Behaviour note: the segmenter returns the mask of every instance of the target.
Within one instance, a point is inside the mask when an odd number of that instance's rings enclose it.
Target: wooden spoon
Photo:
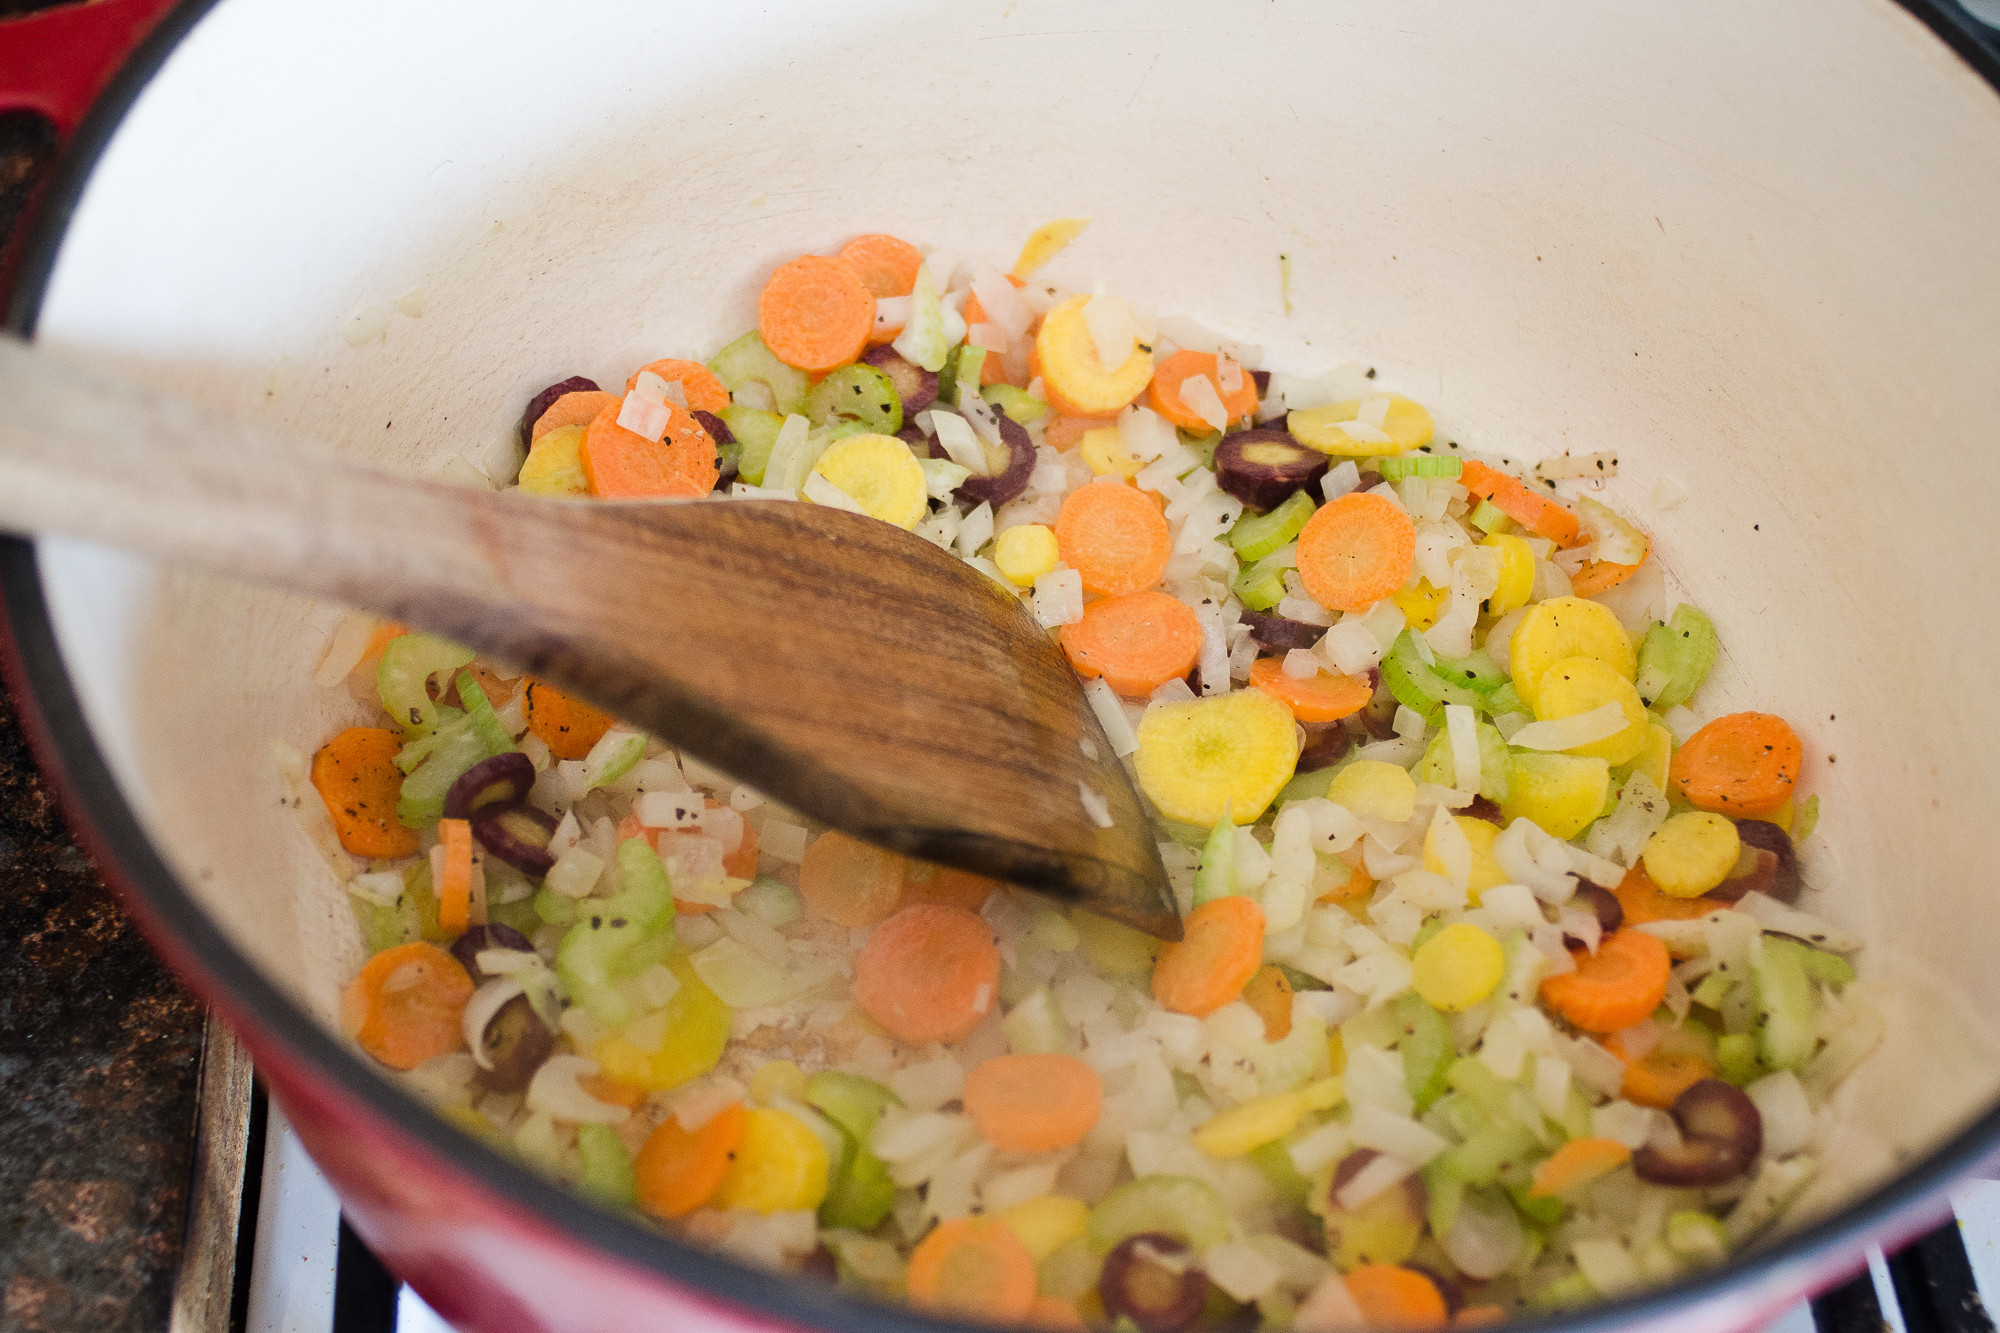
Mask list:
[[[806,814],[884,847],[1063,897],[1167,939],[1181,930],[1148,815],[1064,659],[1019,603],[961,560],[892,525],[830,508],[787,502],[555,502],[405,479],[311,449],[80,361],[4,338],[0,355],[0,531],[75,535],[244,581],[329,597],[436,632],[576,694]],[[1101,799],[1110,821],[1102,828],[1088,807]]]

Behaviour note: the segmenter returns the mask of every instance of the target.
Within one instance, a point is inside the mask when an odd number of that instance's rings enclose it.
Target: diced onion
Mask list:
[[[1134,356],[1136,339],[1135,323],[1131,307],[1123,299],[1099,294],[1092,297],[1085,302],[1081,312],[1101,366],[1106,371],[1117,372]]]
[[[620,427],[656,443],[664,437],[670,420],[670,412],[663,402],[650,402],[636,394],[626,394],[622,401],[617,423]]]
[[[628,1108],[602,1101],[586,1093],[579,1084],[579,1078],[600,1072],[597,1063],[579,1056],[559,1054],[549,1057],[535,1073],[526,1090],[525,1102],[530,1111],[542,1112],[556,1119],[579,1123],[619,1124],[630,1117]]]
[[[1372,444],[1386,444],[1394,442],[1392,437],[1378,427],[1358,420],[1347,420],[1334,423],[1348,437],[1358,442]]]
[[[1546,751],[1566,751],[1617,735],[1630,725],[1620,704],[1612,702],[1586,712],[1568,717],[1531,723],[1521,728],[1509,741],[1513,747]]]
[[[1214,382],[1204,373],[1185,378],[1178,387],[1179,396],[1184,404],[1198,415],[1212,430],[1226,430],[1229,420],[1227,410],[1218,393]]]

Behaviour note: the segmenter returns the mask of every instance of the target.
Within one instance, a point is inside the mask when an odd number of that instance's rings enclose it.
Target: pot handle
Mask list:
[[[48,177],[90,109],[140,43],[174,7],[176,0],[100,0],[90,4],[74,4],[0,21],[0,307],[9,296],[21,246]]]

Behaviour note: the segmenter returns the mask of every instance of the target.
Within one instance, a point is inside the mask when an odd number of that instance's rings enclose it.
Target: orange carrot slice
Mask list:
[[[849,265],[872,296],[879,299],[906,296],[912,292],[923,257],[916,247],[898,238],[885,234],[866,234],[852,240],[838,252],[837,258]]]
[[[904,859],[892,851],[869,844],[834,830],[821,834],[808,847],[800,863],[798,893],[809,910],[841,926],[856,928],[871,926],[895,911],[901,901],[905,874]]]
[[[1117,426],[1117,417],[1057,415],[1050,418],[1044,434],[1045,443],[1061,452],[1066,452],[1080,443],[1084,435],[1092,430]]]
[[[1060,629],[1059,644],[1077,673],[1087,679],[1102,677],[1121,695],[1142,696],[1193,669],[1202,645],[1202,626],[1192,609],[1178,599],[1158,591],[1140,591],[1099,600],[1087,606],[1081,619]]]
[[[438,826],[439,841],[445,852],[441,879],[437,887],[440,927],[447,932],[462,933],[471,925],[472,895],[472,855],[470,825],[466,819],[441,819]]]
[[[419,847],[417,833],[398,822],[396,810],[403,776],[393,761],[403,745],[400,735],[388,729],[353,727],[341,732],[314,754],[310,772],[312,782],[326,806],[342,848],[359,856],[390,859],[413,855]]]
[[[1552,540],[1562,547],[1576,546],[1582,539],[1579,520],[1567,508],[1535,492],[1519,479],[1468,458],[1463,463],[1460,481],[1473,496],[1486,500],[1535,534]]]
[[[1019,1321],[1035,1306],[1037,1276],[1033,1257],[1011,1228],[994,1218],[964,1216],[943,1221],[911,1252],[906,1278],[908,1298],[914,1306],[994,1323]]]
[[[609,714],[564,694],[543,681],[529,681],[524,709],[531,732],[545,743],[553,755],[559,759],[580,760],[586,757],[614,720]]]
[[[1364,1264],[1347,1273],[1343,1281],[1363,1316],[1363,1324],[1370,1329],[1409,1330],[1429,1328],[1445,1324],[1448,1318],[1448,1308],[1436,1284],[1426,1275],[1413,1269],[1390,1264]]]
[[[1265,917],[1260,905],[1250,898],[1232,895],[1214,899],[1196,908],[1183,920],[1184,940],[1164,945],[1154,969],[1151,988],[1158,1002],[1170,1010],[1202,1018],[1238,998],[1262,961]]]
[[[921,903],[905,907],[879,924],[856,959],[855,1003],[897,1040],[913,1046],[957,1042],[971,1033],[993,1011],[1001,960],[989,927],[980,916],[958,908]]]
[[[1786,722],[1770,713],[1744,712],[1717,718],[1699,729],[1672,754],[1669,788],[1699,809],[1737,817],[1754,817],[1774,812],[1792,797],[1802,763],[1802,747],[1798,736]]]
[[[1370,702],[1373,692],[1365,678],[1344,675],[1322,669],[1313,677],[1294,677],[1284,670],[1283,658],[1265,656],[1252,663],[1248,681],[1251,686],[1265,691],[1290,707],[1296,719],[1302,722],[1331,722],[1357,713]]]
[[[1694,919],[1718,908],[1719,904],[1705,897],[1677,898],[1665,894],[1653,883],[1641,864],[1634,864],[1614,892],[1623,910],[1623,924],[1630,926],[1643,925],[1653,921]]]
[[[1678,1043],[1671,1036],[1639,1058],[1630,1057],[1620,1036],[1613,1034],[1603,1045],[1624,1064],[1625,1070],[1620,1091],[1624,1098],[1637,1104],[1668,1110],[1683,1092],[1694,1083],[1715,1075],[1715,1065],[1685,1037]]]
[[[1080,1143],[1099,1119],[1103,1101],[1101,1080],[1093,1068],[1075,1057],[1058,1054],[1009,1054],[985,1059],[968,1073],[963,1096],[965,1110],[983,1136],[1002,1151],[1020,1153],[1048,1152]]]
[[[1631,1150],[1621,1142],[1605,1138],[1577,1138],[1565,1143],[1534,1169],[1529,1194],[1529,1198],[1544,1198],[1567,1193],[1624,1165],[1631,1157]]]
[[[341,996],[341,1027],[363,1050],[389,1067],[404,1071],[462,1047],[462,1015],[475,987],[465,969],[449,952],[422,940],[389,948],[373,956]]]
[[[719,414],[731,405],[732,400],[728,388],[702,363],[681,359],[667,358],[651,362],[628,378],[625,390],[629,393],[636,389],[640,372],[650,371],[669,383],[680,382],[689,409]]]
[[[531,446],[552,430],[569,426],[588,426],[605,407],[619,404],[619,396],[606,392],[593,390],[568,393],[556,399],[535,423],[531,431]]]
[[[777,268],[761,293],[758,305],[759,329],[766,346],[783,361],[808,372],[824,372],[854,361],[863,353],[874,324],[875,298],[853,267],[840,259],[808,254]]]
[[[1386,498],[1370,493],[1350,493],[1326,504],[1313,514],[1300,534],[1297,547],[1298,572],[1309,594],[1324,606],[1341,611],[1362,611],[1403,587],[1413,567],[1415,545],[1414,526],[1405,512]]]
[[[1242,998],[1262,1019],[1266,1041],[1280,1041],[1290,1034],[1293,1020],[1293,989],[1280,967],[1268,964],[1258,968],[1244,988]]]
[[[1172,551],[1172,532],[1155,499],[1124,482],[1095,482],[1070,491],[1059,510],[1055,530],[1062,561],[1078,571],[1085,589],[1106,597],[1147,590],[1159,582]]]
[[[695,1130],[684,1129],[676,1117],[670,1115],[647,1137],[634,1162],[639,1205],[647,1212],[665,1219],[682,1218],[711,1200],[728,1172],[745,1135],[748,1119],[746,1107],[740,1102],[724,1107]]]
[[[649,1090],[643,1086],[623,1081],[601,1073],[579,1077],[577,1081],[579,1087],[587,1094],[608,1104],[622,1106],[628,1109],[636,1109],[648,1098]]]
[[[697,498],[710,492],[719,476],[716,444],[688,410],[669,404],[665,438],[656,442],[618,425],[622,399],[604,407],[588,425],[579,456],[592,495],[606,499]]]
[[[1215,428],[1185,403],[1181,396],[1181,387],[1188,379],[1204,375],[1208,377],[1232,424],[1254,413],[1257,406],[1256,386],[1248,371],[1242,371],[1238,388],[1234,393],[1224,392],[1220,381],[1216,354],[1181,350],[1159,363],[1148,390],[1148,402],[1154,411],[1182,429],[1205,434]]]
[[[1641,563],[1623,564],[1606,561],[1588,561],[1571,580],[1573,596],[1594,597],[1622,585],[1638,572],[1643,563],[1643,557]],[[1646,549],[1650,552],[1650,541]]]
[[[966,871],[921,861],[904,860],[901,904],[926,902],[955,907],[978,913],[999,885],[995,880]]]
[[[1544,979],[1540,988],[1541,999],[1575,1027],[1588,1032],[1608,1034],[1639,1024],[1651,1015],[1664,1000],[1672,965],[1668,949],[1658,938],[1637,929],[1622,928],[1603,939],[1594,955],[1580,949],[1571,951],[1576,970]]]

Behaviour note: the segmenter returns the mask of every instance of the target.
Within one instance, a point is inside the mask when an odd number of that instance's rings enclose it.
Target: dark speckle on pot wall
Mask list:
[[[0,1328],[35,1332],[88,1328],[100,1333],[165,1329],[186,1206],[203,1012],[153,955],[75,847],[18,731],[10,702],[0,688],[0,1087],[0,1143]]]

